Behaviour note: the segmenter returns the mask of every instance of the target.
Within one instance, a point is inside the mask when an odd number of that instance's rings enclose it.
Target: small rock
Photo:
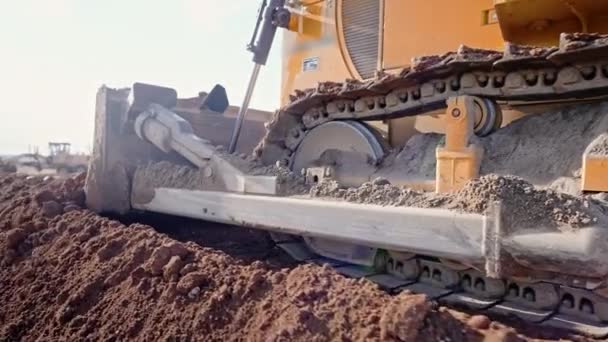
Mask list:
[[[380,177],[376,178],[372,181],[372,184],[377,186],[390,185],[391,183],[387,179]]]
[[[189,299],[194,299],[198,297],[201,291],[202,290],[198,287],[194,287],[187,295]]]
[[[163,267],[163,278],[167,281],[173,281],[177,279],[180,271],[183,267],[184,263],[181,258],[177,255],[173,256],[172,256],[168,263]]]
[[[165,244],[155,249],[150,258],[149,262],[147,263],[146,268],[151,274],[156,276],[163,274],[163,270],[164,266],[168,263],[173,256],[185,257],[189,252],[183,244],[175,242]]]
[[[35,201],[39,204],[42,204],[46,202],[53,201],[57,202],[57,199],[54,194],[50,191],[46,190],[45,190],[38,192],[34,197]]]
[[[467,323],[470,327],[477,329],[481,329],[484,330],[489,328],[491,323],[491,321],[487,316],[483,315],[475,315],[471,317],[470,317]]]
[[[60,204],[55,201],[47,201],[42,204],[42,211],[43,215],[47,217],[52,218],[59,215],[63,212],[63,208]]]
[[[194,272],[186,275],[182,278],[180,280],[177,284],[176,290],[183,295],[187,295],[196,287],[201,287],[207,284],[209,280],[206,275],[198,272]]]

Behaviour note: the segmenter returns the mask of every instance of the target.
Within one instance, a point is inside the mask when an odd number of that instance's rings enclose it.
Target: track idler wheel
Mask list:
[[[495,101],[485,98],[474,97],[475,111],[475,116],[474,131],[477,136],[484,137],[494,132],[501,127],[503,121],[503,117],[501,108]]]

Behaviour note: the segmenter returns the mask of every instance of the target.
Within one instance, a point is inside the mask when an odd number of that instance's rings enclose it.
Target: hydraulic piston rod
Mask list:
[[[243,102],[240,108],[237,116],[236,121],[231,138],[230,143],[229,149],[229,153],[233,153],[235,152],[243,121],[247,112],[257,81],[261,67],[262,65],[256,63],[252,72],[245,95]]]
[[[251,41],[248,45],[248,50],[253,52],[253,56],[254,68],[250,78],[245,96],[241,107],[238,113],[234,129],[233,130],[229,147],[229,154],[235,152],[243,121],[246,115],[260,71],[262,65],[266,64],[271,47],[278,27],[288,28],[290,17],[290,13],[285,7],[285,0],[264,0],[259,10],[258,17]]]

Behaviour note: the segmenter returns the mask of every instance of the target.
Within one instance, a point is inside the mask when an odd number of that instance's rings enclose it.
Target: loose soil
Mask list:
[[[206,176],[205,171],[190,165],[182,165],[164,161],[137,166],[133,176],[133,195],[136,200],[145,203],[151,200],[154,194],[153,189],[159,187],[166,187],[195,190],[225,191],[225,186],[217,174]],[[284,195],[302,194],[308,191],[310,187],[306,185],[303,177],[296,175],[286,168],[273,165],[265,166],[257,161],[244,159],[240,156],[230,155],[223,155],[230,163],[246,174],[252,176],[275,176],[277,180],[277,193]]]
[[[511,176],[488,175],[470,181],[459,191],[449,194],[440,194],[416,191],[392,185],[387,180],[380,178],[356,188],[342,188],[334,181],[325,181],[314,186],[310,192],[311,196],[316,197],[338,199],[356,203],[427,208],[443,208],[483,214],[493,202],[498,201],[502,204],[503,217],[507,229],[546,229],[566,231],[595,224],[606,224],[608,220],[608,207],[601,201],[589,196],[574,196],[549,189],[541,189],[520,178]]]
[[[536,329],[517,323],[517,329],[490,320],[484,316],[474,316],[438,307],[423,296],[404,292],[398,295],[388,295],[369,281],[344,278],[326,266],[302,265],[295,266],[269,265],[266,261],[235,257],[205,246],[221,228],[206,230],[206,222],[197,227],[201,238],[188,241],[195,228],[181,227],[183,221],[168,219],[162,225],[167,233],[178,231],[179,241],[144,224],[134,223],[127,225],[98,215],[83,208],[82,176],[65,180],[42,179],[9,175],[0,177],[0,329],[0,340],[133,340],[271,341],[509,341],[568,338],[582,341],[586,339],[547,329]],[[233,237],[256,240],[260,237],[245,233]],[[217,245],[228,235],[216,239]],[[228,253],[236,250],[225,246]]]
[[[447,195],[420,192],[391,185],[386,179],[406,179],[413,183],[421,183],[435,180],[436,164],[435,150],[445,142],[443,135],[430,133],[415,135],[401,148],[390,153],[371,177],[376,180],[351,189],[341,188],[334,182],[325,182],[310,189],[313,197],[329,197],[360,203],[431,208],[439,207],[477,213],[484,213],[491,201],[502,201],[507,226],[523,229],[542,227],[552,229],[565,230],[608,222],[608,208],[605,201],[581,194],[580,183],[582,161],[584,153],[596,157],[608,156],[608,102],[584,104],[580,104],[525,117],[502,128],[488,137],[474,137],[471,142],[484,149],[480,172],[481,178],[471,181],[458,193]]]
[[[604,157],[608,157],[608,133],[603,133],[594,140],[589,146],[586,152],[586,153],[590,155]]]
[[[471,142],[483,148],[484,153],[481,162],[480,174],[516,175],[538,186],[555,187],[565,179],[574,182],[579,182],[583,155],[587,149],[596,146],[595,152],[607,151],[606,136],[608,129],[608,102],[589,104],[579,104],[528,116],[515,121],[486,137],[480,138],[474,137]],[[435,149],[444,143],[443,135],[430,133],[413,136],[401,149],[392,152],[375,176],[390,178],[392,173],[398,174],[410,179],[418,180],[423,179],[430,180],[434,179],[436,166]]]

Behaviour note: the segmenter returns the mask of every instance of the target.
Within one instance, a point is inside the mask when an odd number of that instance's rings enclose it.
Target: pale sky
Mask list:
[[[38,146],[44,154],[48,141],[68,141],[79,151],[86,151],[92,145],[95,94],[99,86],[126,87],[137,81],[173,87],[177,90],[180,97],[196,96],[200,90],[209,90],[217,82],[226,87],[231,104],[240,105],[252,67],[251,54],[245,48],[252,32],[259,4],[257,0],[0,0],[0,155],[27,152],[28,146]],[[277,37],[268,65],[263,69],[252,102],[252,108],[274,110],[278,106],[280,94],[280,36]]]

